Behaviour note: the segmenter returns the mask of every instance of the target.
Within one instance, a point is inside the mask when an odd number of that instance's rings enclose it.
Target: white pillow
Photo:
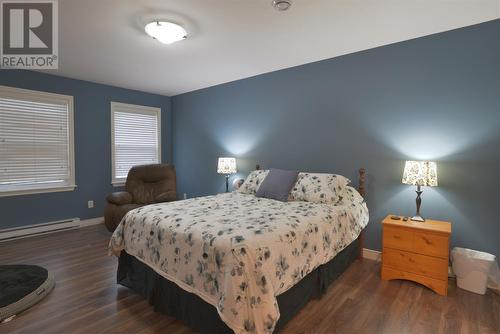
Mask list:
[[[346,186],[343,190],[341,194],[341,201],[344,203],[363,203],[364,199],[358,191],[354,188],[350,186]]]
[[[290,200],[303,201],[318,203],[332,204],[338,202],[341,198],[343,190],[350,182],[350,180],[343,176],[334,174],[320,173],[307,173],[301,172],[298,176],[297,181],[290,194]]]
[[[265,178],[268,174],[270,170],[253,170],[247,177],[244,182],[237,191],[246,194],[256,194],[257,191]]]

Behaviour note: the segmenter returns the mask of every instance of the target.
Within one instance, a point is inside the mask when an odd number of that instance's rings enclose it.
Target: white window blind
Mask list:
[[[4,196],[51,191],[74,190],[73,142],[73,120],[72,116],[73,98],[69,96],[32,91],[0,86],[0,196]]]
[[[161,139],[160,129],[161,109],[157,108],[111,102],[112,126],[112,150],[113,164],[112,168],[113,172],[112,179],[112,184],[123,184],[131,167],[138,165],[159,163],[161,160]]]

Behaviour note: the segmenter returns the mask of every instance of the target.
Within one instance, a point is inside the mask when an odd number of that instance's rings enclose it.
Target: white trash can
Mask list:
[[[455,247],[451,253],[451,258],[453,270],[456,276],[458,287],[465,290],[484,295],[486,291],[489,273],[492,266],[496,259],[494,255],[487,253],[459,247]]]

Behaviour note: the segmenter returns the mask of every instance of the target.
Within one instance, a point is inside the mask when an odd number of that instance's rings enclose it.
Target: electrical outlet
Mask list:
[[[88,202],[88,206],[89,210],[90,208],[94,208],[94,201],[93,200],[89,200]]]

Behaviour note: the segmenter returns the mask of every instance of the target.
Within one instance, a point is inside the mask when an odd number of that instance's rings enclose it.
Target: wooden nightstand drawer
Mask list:
[[[383,253],[383,265],[404,271],[443,280],[447,280],[448,268],[448,264],[447,260],[439,258],[423,255],[413,253],[389,248],[384,248]]]
[[[440,235],[433,234],[422,232],[415,232],[413,242],[413,250],[415,253],[424,254],[428,255],[441,257],[447,260],[449,253],[449,237]]]
[[[411,251],[412,249],[412,244],[413,234],[411,231],[399,228],[384,227],[383,232],[383,245],[388,247],[392,247],[392,248]]]

